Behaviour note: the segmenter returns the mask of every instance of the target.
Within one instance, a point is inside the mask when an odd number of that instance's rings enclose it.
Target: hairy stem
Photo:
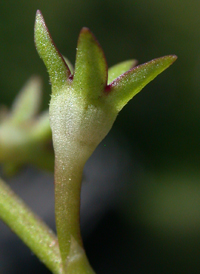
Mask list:
[[[70,251],[71,239],[73,237],[81,247],[82,246],[82,242],[81,238],[79,217],[80,211],[80,192],[82,176],[82,169],[67,163],[59,159],[59,161],[56,160],[55,165],[55,203],[56,221],[57,231],[61,253],[62,258],[65,262]]]
[[[69,160],[69,158],[56,157],[55,162],[55,201],[56,223],[59,244],[63,265],[63,269],[64,273],[83,274],[85,273],[90,274],[94,273],[88,262],[87,258],[84,251],[83,246],[80,230],[80,196],[82,176],[83,168],[84,164],[79,162],[78,158]]]
[[[25,205],[25,203],[12,191],[8,185],[6,185],[0,178],[0,217],[19,237],[52,272],[56,274],[62,274],[61,259],[58,245],[56,236],[46,224]]]

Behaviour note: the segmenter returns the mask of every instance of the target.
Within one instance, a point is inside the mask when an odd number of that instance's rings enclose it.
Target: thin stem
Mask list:
[[[67,256],[69,255],[72,236],[78,244],[82,247],[82,241],[80,231],[80,223],[79,219],[80,211],[80,192],[82,176],[82,168],[79,169],[74,166],[71,169],[66,162],[60,165],[56,160],[55,177],[55,201],[56,223],[59,244],[63,261],[66,261]]]
[[[82,176],[84,162],[80,161],[80,157],[75,157],[75,159],[72,157],[62,157],[62,156],[55,159],[55,201],[56,223],[59,244],[63,265],[63,272],[70,274],[85,274],[83,273],[91,274],[95,274],[91,267],[86,256],[83,246],[80,230],[80,195]]]
[[[25,203],[12,191],[8,185],[6,185],[0,178],[0,217],[21,239],[35,254],[53,273],[58,274],[62,274],[61,259],[58,245],[56,236],[46,224],[25,205]]]

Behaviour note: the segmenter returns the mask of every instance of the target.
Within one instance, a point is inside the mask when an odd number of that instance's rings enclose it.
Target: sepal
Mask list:
[[[77,92],[82,96],[86,98],[86,96],[88,101],[92,101],[94,99],[98,99],[102,94],[107,84],[107,64],[104,53],[101,47],[94,36],[88,28],[83,28],[80,33],[78,40],[76,57],[75,68],[75,72],[73,82],[73,86],[76,92]]]
[[[35,44],[38,52],[40,56],[44,62],[47,68],[52,86],[52,91],[56,93],[60,91],[60,90],[64,85],[68,84],[69,78],[71,73],[69,68],[64,60],[63,56],[60,53],[56,47],[52,39],[41,12],[38,10],[36,14],[34,33]]]
[[[17,124],[23,123],[26,122],[31,119],[38,113],[40,106],[41,102],[42,88],[41,79],[38,77],[31,77],[24,86],[16,97],[12,106],[12,107],[10,115],[10,122],[12,119],[12,123]]]
[[[151,61],[138,66],[126,72],[113,81],[107,88],[107,99],[116,109],[119,112],[127,103],[130,100],[158,75],[171,65],[177,58],[175,55],[166,56],[152,60]]]
[[[121,62],[113,66],[108,69],[108,85],[118,77],[122,74],[134,67],[136,66],[137,62],[137,60],[133,59],[131,60],[129,60]]]
[[[41,92],[41,80],[37,77],[32,77],[25,85],[17,96],[11,108],[11,111],[4,111],[2,107],[0,125],[0,161],[3,170],[6,175],[13,175],[22,166],[28,163],[36,165],[39,163],[40,167],[47,167],[50,172],[53,168],[53,151],[50,147],[51,141],[51,131],[49,121],[49,116],[47,111],[39,115],[38,114],[40,106],[42,93]],[[51,164],[46,165],[45,161]],[[46,159],[41,163],[41,159]]]

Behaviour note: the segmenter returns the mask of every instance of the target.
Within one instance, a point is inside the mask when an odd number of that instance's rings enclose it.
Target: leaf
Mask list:
[[[108,69],[108,84],[109,84],[118,77],[122,74],[134,67],[135,67],[136,63],[137,65],[137,60],[133,59],[131,60],[129,60],[121,62],[120,63],[115,65]]]
[[[107,65],[104,53],[99,44],[94,36],[88,28],[83,28],[80,33],[78,41],[76,58],[74,79],[73,80],[73,86],[76,91],[80,91],[81,95],[86,96],[90,99],[97,99],[102,93],[106,86],[107,80]]]
[[[52,82],[53,91],[57,91],[61,89],[67,82],[71,73],[67,65],[64,60],[64,59],[56,47],[52,39],[41,12],[38,10],[36,14],[36,18],[34,32],[35,43],[38,53],[44,62],[47,68],[50,78],[51,84]]]
[[[41,102],[41,81],[39,77],[31,77],[27,82],[20,92],[17,96],[13,104],[10,116],[10,120],[16,124],[17,123],[22,123],[32,119],[38,112]]]
[[[175,55],[170,55],[166,56],[152,60],[152,61],[145,63],[134,68],[123,74],[111,83],[107,88],[107,98],[110,103],[115,106],[118,112],[126,105],[129,100],[130,100],[139,92],[151,81],[159,74],[171,65],[177,58]]]

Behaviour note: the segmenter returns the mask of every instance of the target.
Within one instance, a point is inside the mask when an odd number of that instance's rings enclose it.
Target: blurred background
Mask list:
[[[87,164],[84,174],[81,221],[85,246],[90,262],[98,274],[123,273],[160,273],[200,273],[200,267],[200,152],[200,46],[200,2],[196,0],[156,0],[124,1],[108,0],[82,0],[16,1],[0,1],[0,104],[10,106],[15,96],[32,74],[41,76],[43,83],[43,109],[47,109],[50,96],[50,87],[47,72],[34,47],[33,29],[36,10],[40,9],[55,42],[61,53],[74,64],[77,38],[80,30],[83,26],[89,27],[98,39],[106,55],[109,67],[121,61],[134,58],[143,63],[155,58],[170,54],[176,54],[179,58],[174,64],[151,83],[124,108],[118,117],[110,134],[102,143],[93,157]],[[54,228],[53,213],[53,179],[52,174],[41,171],[34,167],[26,166],[13,178],[3,177],[29,204],[40,215]],[[50,273],[7,227],[1,222],[0,227],[0,273],[6,274],[31,273]]]

